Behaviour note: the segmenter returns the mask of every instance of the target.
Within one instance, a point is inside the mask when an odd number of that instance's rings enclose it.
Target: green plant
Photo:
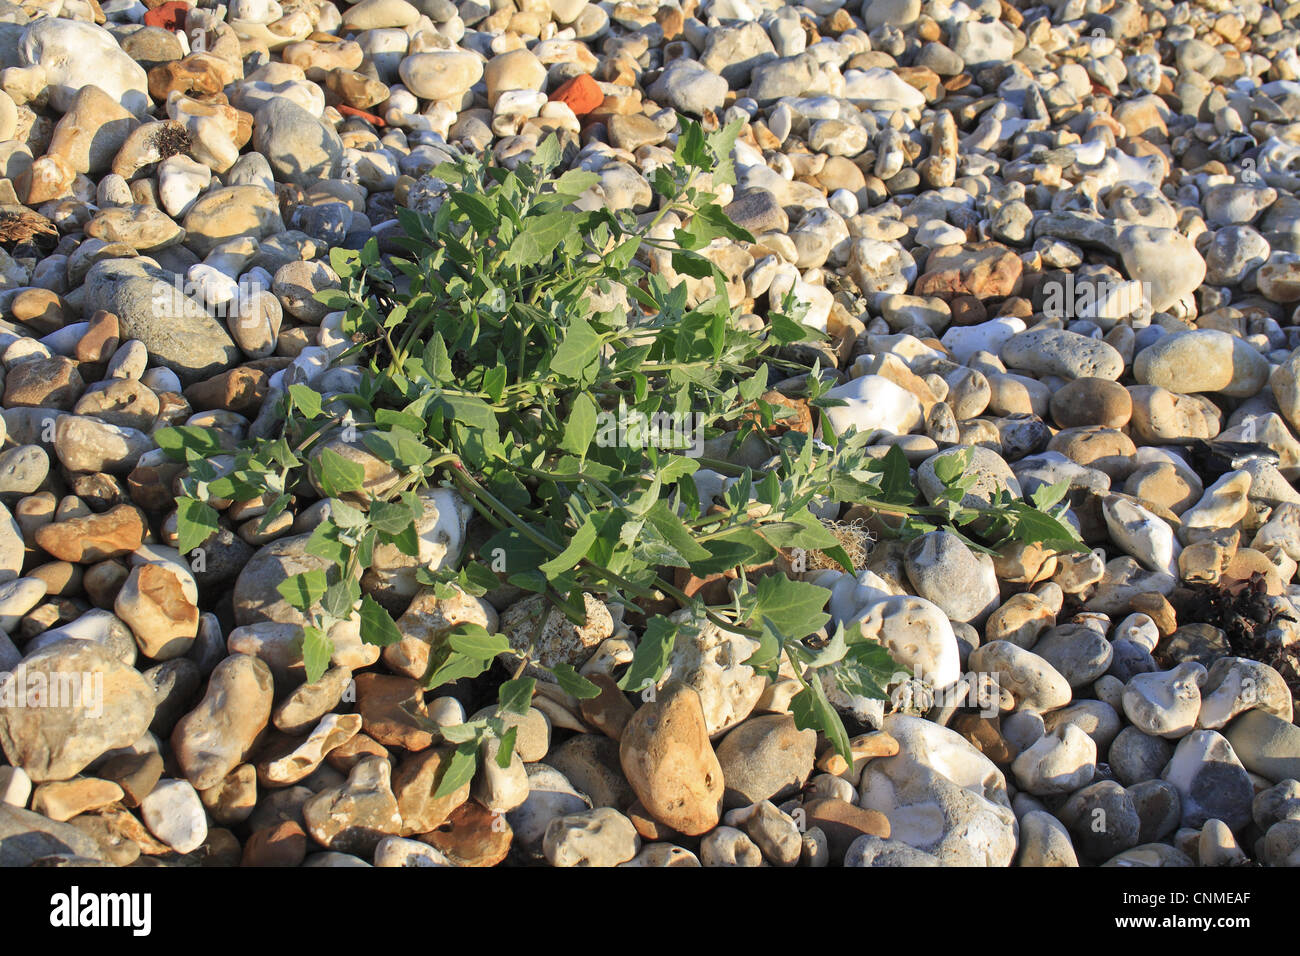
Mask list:
[[[469,157],[432,172],[446,185],[445,198],[432,216],[398,209],[407,257],[384,260],[373,239],[360,250],[333,249],[330,260],[343,288],[319,294],[320,302],[345,313],[346,357],[364,370],[356,390],[325,395],[295,383],[279,399],[277,433],[241,444],[232,467],[219,470],[207,459],[222,450],[220,435],[183,427],[159,435],[161,445],[190,466],[178,504],[179,548],[187,554],[217,530],[221,501],[265,500],[264,527],[298,499],[329,498],[330,515],[315,528],[307,549],[330,560],[329,570],[291,576],[279,590],[311,619],[302,636],[308,679],[317,679],[330,661],[329,627],[358,613],[363,641],[385,646],[400,636],[390,616],[358,583],[380,544],[417,556],[418,489],[439,484],[455,488],[494,532],[460,567],[419,570],[419,580],[446,598],[456,588],[479,596],[505,582],[546,597],[577,623],[585,619],[584,591],[636,610],[670,597],[703,620],[756,640],[751,666],[774,676],[784,657],[803,686],[791,705],[801,727],[818,727],[848,759],[847,734],[826,697],[818,671],[852,694],[880,697],[897,666],[880,646],[844,629],[824,635],[826,590],[771,570],[794,549],[819,552],[854,570],[838,539],[809,507],[824,501],[865,504],[898,517],[897,533],[909,536],[940,525],[957,529],[978,548],[1012,538],[1076,547],[1075,534],[1051,512],[1064,486],[1027,503],[1002,496],[991,509],[962,507],[968,460],[947,460],[940,478],[949,490],[933,505],[919,504],[906,459],[897,447],[880,459],[867,454],[866,435],[832,436],[823,370],[798,363],[788,347],[825,338],[800,322],[791,302],[772,304],[763,336],[739,328],[721,270],[704,254],[713,239],[753,240],[722,213],[713,190],[733,180],[729,157],[737,125],[709,134],[685,120],[673,160],[650,177],[660,208],[651,216],[573,204],[599,177],[577,169],[554,175],[562,153],[553,138],[513,172]],[[498,693],[501,712],[524,712],[532,695],[534,655],[479,627],[460,626],[436,643],[425,682],[429,688],[484,673],[498,655],[512,654],[518,665]],[[707,435],[763,442],[772,458],[757,471],[640,440],[602,441],[602,423],[618,415],[693,421]],[[622,689],[641,690],[661,677],[683,623],[649,612]],[[803,395],[830,443],[793,428],[775,435],[792,410],[764,399],[771,381],[807,372]],[[443,790],[472,775],[482,741],[506,732],[499,717],[441,731],[458,749]],[[667,580],[673,569],[736,576],[730,605],[708,607]],[[324,445],[342,428],[396,471],[381,489],[367,488],[365,468]],[[642,266],[649,254],[666,255],[677,273],[711,283],[712,294],[691,305],[686,287]],[[733,479],[712,507],[703,507],[695,479],[704,468]],[[575,697],[592,697],[598,689],[568,666],[549,675]]]

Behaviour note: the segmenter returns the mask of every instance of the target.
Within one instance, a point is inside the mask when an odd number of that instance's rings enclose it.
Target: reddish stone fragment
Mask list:
[[[187,13],[190,5],[179,0],[170,0],[144,13],[143,21],[146,26],[159,27],[175,32],[184,29]]]
[[[603,104],[604,96],[595,80],[587,74],[581,74],[567,81],[550,94],[549,100],[566,103],[577,117],[585,116]]]

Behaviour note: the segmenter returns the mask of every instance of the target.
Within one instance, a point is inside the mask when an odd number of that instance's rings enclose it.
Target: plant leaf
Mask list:
[[[550,669],[552,674],[563,691],[580,700],[598,697],[601,692],[598,686],[577,672],[570,664],[562,663]]]
[[[522,677],[504,682],[498,690],[498,706],[503,711],[520,715],[527,714],[530,708],[536,682],[534,678]]]
[[[399,641],[402,635],[385,609],[368,594],[362,597],[360,612],[360,634],[362,642],[383,647]]]
[[[304,626],[302,636],[302,654],[308,683],[314,683],[320,679],[328,669],[334,649],[333,643],[323,631],[313,626]]]
[[[434,793],[435,799],[446,799],[471,781],[477,769],[478,763],[479,744],[475,741],[459,744],[453,752]]]
[[[655,685],[667,667],[681,625],[672,622],[662,615],[656,615],[648,620],[643,634],[637,646],[632,663],[618,684],[621,689],[639,692]]]
[[[217,512],[211,506],[192,498],[177,498],[177,547],[182,555],[186,555],[202,545],[220,530]]]

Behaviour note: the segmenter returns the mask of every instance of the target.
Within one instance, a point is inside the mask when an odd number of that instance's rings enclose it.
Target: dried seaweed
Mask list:
[[[0,209],[0,245],[10,246],[32,241],[40,237],[57,237],[57,230],[52,221],[40,214],[29,210],[15,211],[11,209]]]
[[[1268,600],[1265,576],[1257,572],[1244,582],[1231,587],[1200,582],[1190,584],[1182,591],[1176,606],[1179,624],[1204,623],[1216,627],[1224,632],[1234,655],[1255,660],[1273,667],[1282,675],[1294,698],[1300,698],[1300,655],[1295,648],[1270,642],[1265,635],[1277,620],[1296,621]]]

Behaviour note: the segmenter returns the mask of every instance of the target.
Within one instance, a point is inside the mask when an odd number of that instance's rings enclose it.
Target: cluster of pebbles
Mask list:
[[[1144,0],[869,0],[621,2],[578,0],[233,0],[228,6],[132,0],[0,0],[0,359],[3,363],[0,502],[0,864],[221,865],[1043,866],[1300,864],[1300,731],[1292,722],[1300,623],[1300,339],[1293,316],[1300,293],[1300,3]],[[581,629],[516,592],[445,601],[414,582],[414,559],[385,556],[362,584],[396,616],[403,640],[380,651],[339,625],[330,670],[308,684],[296,639],[303,619],[275,590],[284,576],[320,565],[303,547],[322,510],[304,501],[264,528],[265,501],[229,503],[219,533],[194,555],[175,550],[175,466],[150,436],[170,424],[204,425],[235,441],[273,425],[275,399],[291,381],[329,392],[351,387],[338,320],[312,297],[337,283],[327,251],[397,237],[396,207],[432,211],[446,190],[428,171],[456,153],[486,151],[513,167],[554,133],[570,166],[600,175],[580,204],[652,212],[651,173],[669,159],[683,113],[710,128],[742,119],[726,209],[757,241],[716,240],[707,250],[755,334],[787,293],[828,337],[818,356],[836,377],[834,427],[876,433],[874,452],[901,446],[926,497],[937,495],[936,459],[971,449],[972,501],[1067,482],[1068,515],[1092,551],[1066,554],[1017,543],[990,558],[948,532],[874,544],[855,575],[812,569],[833,618],[883,642],[912,673],[886,702],[830,694],[852,734],[852,765],[789,714],[793,674],[771,682],[745,665],[753,643],[705,624],[681,636],[656,694],[624,694],[615,685],[636,644],[636,619],[591,597]],[[602,693],[582,703],[541,682],[505,769],[491,758],[454,794],[436,796],[452,750],[435,729],[489,714],[493,696],[481,681],[421,689],[431,642],[454,621],[476,621],[587,675]],[[419,563],[435,568],[459,561],[477,533],[463,502],[446,489],[425,491]],[[871,527],[877,517],[833,504],[824,517]],[[389,464],[338,442],[380,482]],[[707,292],[657,256],[646,267]]]

